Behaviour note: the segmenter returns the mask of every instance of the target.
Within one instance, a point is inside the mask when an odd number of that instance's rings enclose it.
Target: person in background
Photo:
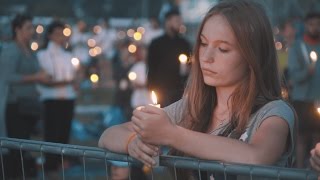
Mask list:
[[[146,27],[145,32],[143,36],[143,41],[146,45],[150,45],[150,44],[153,39],[158,37],[162,35],[163,33],[163,29],[161,28],[159,20],[155,17],[151,17],[149,20],[149,22]]]
[[[306,161],[308,153],[315,144],[315,143],[320,141],[320,116],[317,111],[320,106],[319,102],[320,100],[320,64],[318,59],[320,54],[320,13],[308,13],[304,19],[305,27],[305,31],[303,38],[297,39],[295,41],[289,49],[288,64],[288,68],[289,82],[291,86],[291,90],[290,97],[299,117],[299,133],[297,147],[297,167],[301,168],[306,167]]]
[[[80,63],[84,65],[88,65],[90,60],[89,53],[88,54],[89,50],[87,43],[90,36],[91,35],[86,32],[87,25],[86,22],[82,20],[78,20],[78,21],[75,28],[73,28],[71,37],[70,39],[70,43],[72,47],[73,55],[77,58],[79,59]]]
[[[115,152],[127,153],[131,156],[138,159],[147,166],[153,166],[157,162],[151,157],[159,155],[159,146],[167,146],[172,147],[170,155],[187,156],[208,160],[216,160],[224,162],[269,165],[284,167],[292,167],[294,163],[296,124],[295,111],[281,98],[281,87],[278,69],[276,52],[271,25],[263,8],[258,4],[251,1],[222,1],[209,10],[201,24],[196,40],[193,56],[191,73],[182,99],[163,109],[150,105],[134,110],[131,122],[107,129],[100,137],[99,146]],[[179,179],[189,179],[194,174],[185,172],[178,172]],[[223,174],[208,172],[210,179],[226,178]],[[227,179],[231,178],[228,174]]]
[[[5,118],[7,137],[23,139],[30,139],[31,133],[40,117],[41,109],[39,99],[39,94],[36,88],[37,83],[47,83],[50,79],[49,75],[42,70],[41,69],[35,55],[30,48],[30,42],[34,33],[34,29],[31,16],[19,14],[13,18],[11,25],[12,27],[13,41],[12,41],[4,45],[0,57],[0,79],[2,87],[1,90],[2,91],[0,100],[4,107],[0,109],[0,115]],[[10,150],[8,157],[8,162],[5,167],[5,175],[9,178],[15,178],[22,177],[20,151]],[[28,154],[24,152],[25,173],[27,177],[32,176],[36,176],[36,168],[34,159]]]
[[[39,87],[41,97],[44,107],[44,141],[67,144],[69,143],[69,137],[72,119],[73,119],[76,94],[73,85],[75,77],[75,69],[71,62],[72,54],[64,50],[65,44],[69,39],[62,33],[66,25],[62,22],[58,21],[54,21],[47,26],[46,43],[46,47],[37,53],[37,55],[41,66],[52,78],[53,80]],[[61,164],[61,158],[53,155],[46,154],[45,170],[48,172],[57,170]]]
[[[166,106],[180,99],[183,93],[184,86],[185,84],[184,77],[180,75],[180,67],[179,56],[182,54],[189,56],[191,49],[189,44],[184,38],[179,35],[179,30],[182,25],[182,19],[179,11],[173,9],[166,13],[165,18],[165,33],[161,36],[153,40],[150,45],[148,50],[147,63],[148,72],[147,79],[147,86],[149,90],[153,90],[159,95],[158,100],[161,105]]]
[[[100,24],[96,27],[100,27],[100,30],[95,32],[96,33],[93,37],[94,40],[95,38],[96,44],[96,45],[102,49],[102,54],[104,58],[104,60],[110,61],[112,58],[114,54],[115,49],[114,49],[117,38],[117,33],[111,26],[109,22],[109,18],[107,17],[105,18],[100,20]]]
[[[139,44],[138,46],[137,44],[137,50],[135,53],[135,57],[136,61],[133,65],[129,71],[129,77],[131,84],[133,87],[133,92],[131,98],[131,107],[134,109],[140,106],[143,106],[152,103],[150,97],[150,92],[148,92],[148,90],[146,86],[147,76],[146,71],[147,73],[146,63],[146,59],[147,49],[143,44]],[[131,74],[131,78],[130,80],[130,76]]]

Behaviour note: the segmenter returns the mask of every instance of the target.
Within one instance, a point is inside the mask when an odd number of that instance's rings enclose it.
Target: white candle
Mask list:
[[[180,54],[178,60],[179,58],[180,64],[180,75],[184,75],[183,76],[187,74],[187,62],[188,58],[187,55],[183,54]]]
[[[151,97],[153,104],[150,105],[157,107],[158,108],[162,107],[159,105],[161,104],[158,104],[156,93],[153,91],[151,93]],[[152,158],[156,161],[156,165],[154,166],[159,166],[159,155]]]

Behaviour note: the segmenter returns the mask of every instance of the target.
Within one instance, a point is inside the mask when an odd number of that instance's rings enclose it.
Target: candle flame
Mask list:
[[[181,64],[186,64],[188,59],[187,55],[183,54],[180,54],[179,56],[179,60]]]
[[[318,107],[317,110],[318,114],[320,114],[320,107]]]
[[[311,51],[310,53],[310,57],[312,61],[312,62],[316,62],[318,58],[317,55],[318,54],[314,51]]]
[[[153,104],[157,104],[157,97],[154,91],[151,92],[151,97]]]

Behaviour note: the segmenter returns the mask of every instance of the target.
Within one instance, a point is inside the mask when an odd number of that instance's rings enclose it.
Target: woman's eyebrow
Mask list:
[[[225,43],[229,45],[232,46],[232,44],[225,40],[216,40],[212,42],[216,44]],[[200,39],[203,38],[205,38],[203,39],[207,41],[207,38],[202,34],[200,34]]]

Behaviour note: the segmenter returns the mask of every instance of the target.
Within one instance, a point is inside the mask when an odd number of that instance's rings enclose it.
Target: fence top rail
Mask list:
[[[253,165],[245,164],[227,163],[216,161],[202,160],[194,158],[162,155],[160,157],[160,166],[176,168],[182,168],[194,170],[201,170],[219,172],[227,172],[228,174],[247,175],[270,177],[276,178],[277,177],[295,179],[317,179],[317,175],[314,171],[303,169],[287,168],[272,166]],[[102,159],[127,162],[134,164],[141,164],[139,161],[125,154],[121,154],[112,152],[101,148],[66,144],[55,143],[31,140],[0,137],[0,152],[2,156],[2,149],[14,149],[44,153],[49,153],[67,156],[75,156],[89,158]]]

